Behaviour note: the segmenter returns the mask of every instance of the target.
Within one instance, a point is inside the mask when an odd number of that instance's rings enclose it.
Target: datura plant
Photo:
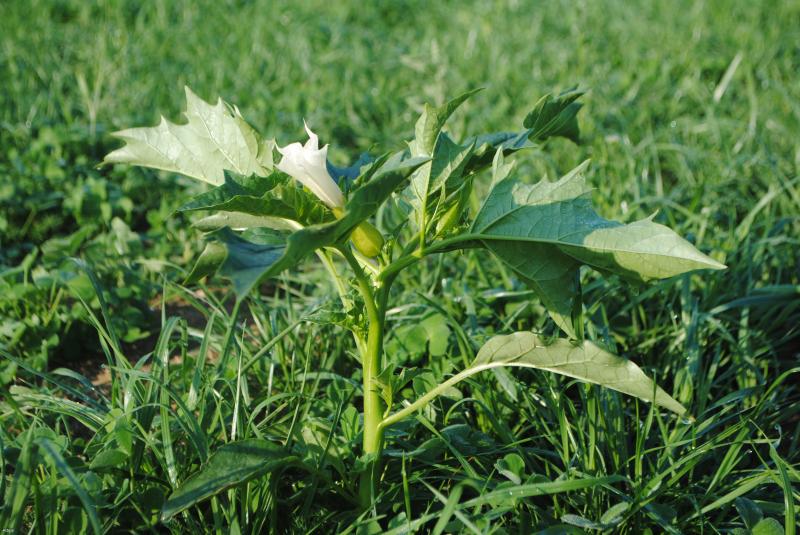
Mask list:
[[[637,365],[584,338],[580,274],[581,265],[637,281],[667,278],[694,270],[725,268],[668,228],[649,218],[625,224],[605,219],[593,210],[584,175],[587,161],[555,181],[522,181],[508,157],[556,135],[577,141],[580,91],[572,90],[539,100],[518,131],[481,134],[458,141],[442,130],[448,118],[474,91],[436,107],[425,105],[407,149],[374,157],[363,156],[354,166],[339,168],[327,159],[327,145],[319,149],[318,137],[306,125],[307,141],[278,146],[274,140],[263,139],[234,107],[219,100],[214,106],[203,101],[187,88],[186,124],[173,124],[163,119],[157,127],[127,129],[114,134],[127,143],[104,158],[106,163],[126,163],[179,173],[208,183],[212,188],[183,205],[181,212],[206,212],[194,225],[206,233],[207,244],[187,279],[191,282],[216,273],[232,280],[237,305],[264,280],[294,268],[314,252],[334,281],[344,310],[355,311],[347,325],[355,340],[363,373],[363,468],[359,493],[363,508],[371,504],[380,486],[385,430],[415,413],[457,383],[484,370],[501,367],[522,367],[545,370],[619,391],[684,416],[684,407],[650,380]],[[472,364],[410,403],[396,400],[407,370],[397,370],[384,350],[387,310],[393,306],[391,287],[401,270],[415,269],[424,257],[467,249],[481,249],[496,257],[534,292],[565,337],[551,340],[529,331],[494,336],[483,345]],[[166,518],[180,511],[204,494],[202,471],[175,490],[163,509]],[[385,237],[370,219],[387,203],[402,214],[405,227]],[[272,444],[255,440],[241,445],[242,458],[263,453],[266,467],[274,449]],[[473,188],[482,173],[491,177],[487,192],[479,197]],[[214,469],[214,455],[203,469]]]

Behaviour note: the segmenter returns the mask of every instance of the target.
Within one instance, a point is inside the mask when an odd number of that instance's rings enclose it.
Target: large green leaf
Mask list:
[[[200,471],[189,478],[174,491],[163,506],[161,515],[163,520],[167,520],[176,514],[194,505],[231,487],[239,485],[269,473],[284,469],[300,462],[298,458],[283,447],[263,439],[250,439],[229,443],[222,446],[214,452]]]
[[[505,241],[488,241],[485,246],[506,264],[515,271],[521,281],[535,291],[551,317],[559,327],[572,337],[578,338],[574,326],[575,317],[579,311],[581,290],[579,274],[580,263],[551,245],[532,242],[528,243]]]
[[[699,251],[691,244],[666,227],[647,219],[628,224],[623,224],[602,218],[592,209],[582,171],[587,167],[586,162],[556,182],[542,181],[533,185],[524,184],[507,175],[495,182],[473,224],[472,234],[489,246],[495,241],[549,245],[551,250],[566,254],[579,262],[639,280],[665,278],[698,269],[721,269],[725,267]],[[525,258],[525,248],[506,248],[514,255],[503,259],[513,265],[521,265],[526,259],[529,266],[550,261],[547,256],[539,258]]]
[[[304,226],[323,222],[334,218],[332,213],[312,194],[300,187],[293,179],[282,173],[274,173],[266,177],[253,176],[249,177],[234,177],[226,173],[225,183],[207,192],[202,193],[181,207],[178,211],[198,211],[233,212],[255,216],[265,216],[276,219],[294,221]],[[284,221],[278,228],[287,228]]]
[[[270,277],[296,265],[315,250],[345,242],[358,225],[376,212],[379,206],[401,185],[405,182],[409,174],[426,162],[428,158],[406,158],[405,153],[398,153],[383,164],[366,183],[362,185],[351,194],[340,219],[326,223],[304,227],[292,233],[283,241],[270,240],[269,242],[253,243],[224,228],[210,236],[222,246],[210,246],[201,256],[190,277],[192,280],[217,272],[233,280],[235,289],[240,298],[246,294],[262,279]],[[251,218],[251,225],[240,226],[256,226],[259,217],[246,214],[229,213],[223,221],[236,228],[236,221],[242,222],[246,218]],[[273,232],[272,237],[280,236]]]
[[[248,176],[236,176],[226,172],[223,184],[199,194],[181,206],[177,211],[218,210],[224,210],[227,203],[239,196],[259,198],[280,185],[286,184],[291,179],[283,173],[274,172],[267,176],[252,175]]]
[[[580,311],[581,304],[580,299],[581,292],[579,274],[580,262],[559,250],[555,245],[547,243],[492,240],[488,240],[483,244],[506,264],[515,271],[519,278],[535,291],[551,317],[559,327],[572,337],[578,338],[574,327],[576,314]],[[497,150],[493,164],[493,184],[497,185],[507,179],[514,166],[505,163],[502,150]],[[553,193],[565,200],[581,194],[583,190],[565,188]]]
[[[561,338],[547,345],[541,338],[531,332],[518,332],[508,335],[496,336],[488,341],[480,350],[471,368],[479,369],[491,367],[495,365],[526,367],[553,372],[603,386],[659,405],[679,414],[683,414],[687,411],[682,405],[653,383],[635,363],[612,354],[587,341],[577,345]]]
[[[258,283],[262,276],[266,272],[277,262],[281,259],[285,251],[285,243],[253,243],[242,238],[228,228],[224,228],[209,235],[210,241],[198,259],[186,282],[193,282],[216,272],[232,281],[236,292],[239,296],[244,296]]]
[[[237,212],[217,211],[210,215],[202,218],[193,223],[194,227],[204,232],[212,232],[227,227],[237,230],[242,230],[252,228],[261,228],[266,227],[272,229],[287,231],[299,230],[303,225],[293,220],[282,217],[268,216],[258,216],[242,212]]]
[[[181,125],[172,123],[163,118],[158,126],[128,129],[116,132],[115,136],[125,141],[126,145],[105,156],[104,163],[126,163],[180,173],[216,185],[224,184],[224,170],[232,171],[243,176],[269,174],[273,167],[272,156],[274,140],[262,140],[253,128],[248,125],[236,107],[227,105],[220,98],[215,105],[208,104],[186,87],[187,108],[184,114],[188,123]]]

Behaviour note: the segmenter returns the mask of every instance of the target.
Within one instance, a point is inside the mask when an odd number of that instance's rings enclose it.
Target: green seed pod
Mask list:
[[[379,254],[384,244],[384,239],[380,232],[370,222],[364,221],[356,227],[351,234],[350,238],[357,250],[369,258],[374,258]],[[343,210],[338,208],[334,208],[333,212],[336,218],[340,219],[344,214]]]
[[[360,224],[352,233],[350,237],[356,249],[369,258],[374,258],[379,254],[384,244],[384,239],[380,232],[370,223],[365,221]]]

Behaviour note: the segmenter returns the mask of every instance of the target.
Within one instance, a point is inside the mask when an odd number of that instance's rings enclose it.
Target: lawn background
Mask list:
[[[518,171],[532,181],[559,176],[589,157],[594,203],[605,217],[630,221],[653,214],[730,268],[637,288],[587,272],[585,299],[591,337],[636,360],[691,410],[695,424],[647,414],[649,407],[607,392],[532,372],[482,377],[461,390],[472,402],[443,401],[431,418],[439,436],[418,422],[406,427],[395,446],[404,468],[387,473],[388,489],[377,510],[385,526],[428,526],[446,516],[452,530],[538,530],[561,523],[639,533],[646,529],[692,532],[742,527],[750,504],[788,529],[798,484],[798,366],[800,193],[800,4],[793,2],[244,2],[97,2],[13,1],[0,4],[0,370],[4,493],[13,493],[27,438],[37,435],[57,445],[58,458],[39,447],[38,493],[21,497],[26,523],[57,531],[93,520],[77,487],[84,488],[106,530],[124,522],[176,531],[231,526],[256,534],[263,524],[282,529],[331,531],[354,526],[355,513],[334,489],[347,486],[346,476],[331,488],[306,474],[290,473],[279,485],[251,484],[256,505],[233,493],[166,526],[157,523],[158,500],[169,491],[172,469],[185,479],[203,459],[182,434],[181,415],[157,414],[147,432],[136,428],[142,414],[122,394],[131,376],[123,374],[105,395],[91,393],[98,419],[82,426],[58,399],[65,395],[92,408],[92,404],[35,372],[66,366],[92,378],[106,358],[95,328],[114,333],[127,360],[135,362],[161,342],[168,354],[189,352],[169,377],[175,395],[187,397],[195,377],[196,343],[214,309],[218,314],[208,331],[210,351],[226,337],[226,307],[215,300],[226,283],[213,280],[203,300],[176,287],[203,242],[173,210],[201,187],[186,179],[127,168],[96,168],[105,153],[119,145],[108,134],[120,128],[156,124],[160,115],[179,120],[185,84],[209,101],[219,96],[237,105],[255,129],[283,144],[301,137],[303,118],[330,144],[332,161],[342,166],[363,153],[400,148],[425,102],[438,103],[474,87],[486,88],[453,116],[448,128],[457,135],[516,128],[541,95],[576,85],[588,90],[580,116],[582,143],[555,140],[518,158]],[[230,439],[231,422],[244,418],[243,432],[294,444],[334,479],[354,469],[357,454],[331,416],[354,405],[335,380],[300,381],[297,373],[331,366],[344,379],[354,374],[348,339],[334,326],[305,326],[279,342],[270,362],[253,367],[247,401],[235,414],[236,370],[219,370],[231,391],[203,381],[198,409],[209,452]],[[422,275],[399,280],[398,302],[412,304],[393,318],[398,334],[388,342],[412,364],[429,367],[434,381],[463,365],[466,339],[475,348],[491,333],[522,329],[553,329],[538,305],[504,269],[473,253],[431,261]],[[251,303],[241,350],[251,355],[329,289],[313,263]],[[498,467],[509,454],[521,457],[520,482],[621,474],[627,482],[542,498],[510,499],[480,510],[456,505],[509,480]],[[433,316],[452,334],[444,355],[435,355],[408,327]],[[85,258],[103,289],[106,320],[90,276],[67,257]],[[104,450],[132,454],[132,461],[90,466]],[[185,335],[169,337],[167,315],[186,319]],[[277,392],[288,394],[265,419],[259,404]],[[319,436],[331,438],[334,452],[315,458]],[[161,394],[134,389],[143,407]],[[58,457],[71,467],[77,486],[59,468]],[[58,375],[68,387],[83,391],[79,381]],[[300,414],[315,432],[297,428]],[[620,502],[622,514],[602,516]]]

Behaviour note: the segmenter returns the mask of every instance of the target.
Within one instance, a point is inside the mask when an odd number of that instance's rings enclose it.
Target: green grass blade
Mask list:
[[[513,499],[549,495],[602,486],[608,486],[615,483],[627,481],[624,477],[617,475],[603,477],[583,478],[560,481],[526,484],[506,487],[497,490],[484,493],[480,496],[466,501],[461,504],[463,508],[474,507],[489,504],[504,498]]]
[[[37,442],[42,449],[50,456],[59,471],[69,482],[75,492],[78,496],[87,514],[93,530],[98,535],[102,532],[101,523],[97,514],[97,506],[92,498],[81,485],[76,475],[61,455],[55,445],[46,438],[40,438]]]
[[[795,512],[795,501],[793,495],[793,486],[787,468],[787,462],[781,458],[774,446],[771,443],[769,452],[771,458],[777,467],[780,485],[784,495],[785,515],[784,513],[785,523],[785,535],[795,535],[797,526],[797,518]]]
[[[32,427],[28,432],[28,436],[15,466],[14,477],[8,490],[8,495],[4,496],[5,500],[0,518],[2,527],[10,529],[12,533],[20,532],[20,527],[23,519],[25,503],[29,494],[35,485],[34,474],[37,445],[33,441],[34,434]]]

